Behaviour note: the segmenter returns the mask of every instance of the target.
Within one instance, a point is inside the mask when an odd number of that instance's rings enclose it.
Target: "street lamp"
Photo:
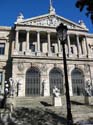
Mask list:
[[[68,26],[66,26],[61,23],[56,29],[58,38],[61,42],[63,51],[63,59],[64,67],[65,81],[66,92],[66,96],[67,110],[67,125],[73,125],[73,120],[71,112],[71,107],[70,100],[69,89],[68,80],[67,67],[66,58],[65,49],[65,45],[67,38],[67,29],[68,31],[67,27]]]

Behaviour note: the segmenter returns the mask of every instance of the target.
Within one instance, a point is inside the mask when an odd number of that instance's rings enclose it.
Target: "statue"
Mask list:
[[[53,92],[53,105],[56,106],[62,106],[62,102],[60,94],[60,90],[55,86],[54,85]]]
[[[55,86],[54,85],[53,92],[54,97],[59,97],[60,95],[60,90]]]
[[[87,80],[86,85],[85,92],[85,96],[91,96],[92,95],[91,92],[92,87],[91,84],[90,80]]]
[[[10,96],[15,96],[15,91],[16,85],[13,79],[14,78],[9,78],[10,86]]]

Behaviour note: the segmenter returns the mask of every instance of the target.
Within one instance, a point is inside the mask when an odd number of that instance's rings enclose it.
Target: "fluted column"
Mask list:
[[[71,54],[71,50],[70,41],[70,37],[68,33],[67,38],[68,50],[68,54],[69,58]]]
[[[37,31],[37,55],[39,55],[40,51],[40,31]]]
[[[26,50],[29,51],[29,31],[27,29],[26,40]]]
[[[77,55],[80,56],[81,54],[81,49],[79,41],[79,37],[80,36],[76,35],[77,45]]]
[[[47,36],[48,38],[48,53],[51,53],[51,49],[50,38],[50,33],[49,31]]]
[[[61,43],[59,39],[57,37],[58,45],[58,56],[61,57],[62,57],[63,53],[62,55],[61,44]]]
[[[20,31],[16,30],[16,36],[15,47],[15,51],[16,49],[18,52],[19,48],[18,50],[19,45],[18,47],[19,42],[18,44],[19,40],[19,32]]]
[[[58,52],[61,53],[61,44],[59,38],[58,41]]]
[[[84,55],[87,56],[87,50],[88,52],[86,44],[86,38],[84,36],[82,44],[83,52]]]
[[[88,43],[87,42],[87,38],[85,36],[85,41],[87,53],[87,57],[91,56],[90,55],[90,52]]]

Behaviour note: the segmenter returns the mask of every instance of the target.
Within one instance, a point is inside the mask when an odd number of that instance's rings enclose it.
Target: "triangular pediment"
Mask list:
[[[68,27],[70,29],[75,29],[84,30],[88,31],[88,30],[84,24],[83,22],[83,25],[82,25],[75,23],[74,22],[67,19],[58,15],[54,15],[46,14],[44,15],[43,15],[31,18],[27,19],[18,20],[15,24],[28,25],[40,26],[51,27],[56,27],[61,23],[62,23]]]

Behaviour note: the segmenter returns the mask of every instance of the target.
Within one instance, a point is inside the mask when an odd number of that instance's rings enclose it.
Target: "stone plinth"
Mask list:
[[[56,97],[53,97],[53,106],[62,106],[62,101],[60,96]]]
[[[90,103],[91,105],[91,97],[89,96],[85,96],[84,98],[85,104],[89,105]]]

